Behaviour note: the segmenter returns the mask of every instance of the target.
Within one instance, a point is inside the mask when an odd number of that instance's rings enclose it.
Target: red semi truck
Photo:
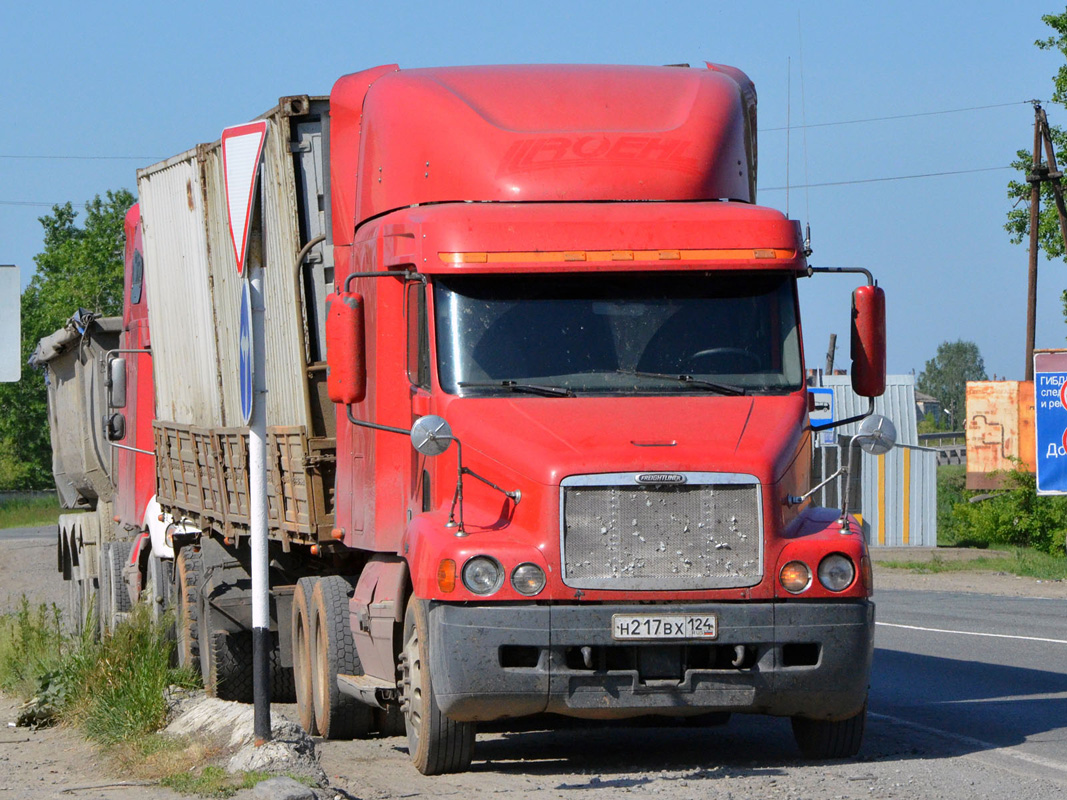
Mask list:
[[[798,223],[756,203],[755,88],[736,68],[516,66],[401,70],[387,65],[340,78],[329,97],[289,96],[270,112],[248,257],[264,267],[269,539],[271,572],[272,681],[277,698],[294,692],[303,726],[329,738],[406,730],[412,760],[427,775],[468,768],[478,722],[545,713],[600,719],[741,712],[790,716],[800,749],[814,757],[846,757],[858,751],[864,726],[874,627],[870,562],[860,529],[841,511],[813,507],[808,499],[811,435],[796,284],[812,275]],[[180,660],[201,667],[209,692],[250,700],[251,634],[247,431],[240,410],[238,317],[242,283],[230,248],[223,160],[217,141],[139,171],[140,219],[130,218],[124,341],[102,357],[110,389],[107,437],[119,448],[115,513],[94,540],[60,524],[60,569],[80,583],[82,604],[97,586],[104,618],[116,621],[140,591],[175,608]],[[853,384],[870,398],[884,388],[884,299],[869,275],[853,302]]]

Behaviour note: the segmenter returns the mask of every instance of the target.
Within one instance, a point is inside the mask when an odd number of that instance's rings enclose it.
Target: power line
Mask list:
[[[894,181],[967,174],[1016,169],[1012,166],[981,168],[962,170],[935,172],[910,175],[882,177],[841,181],[826,182],[813,184],[809,184],[805,187],[792,186],[789,188],[814,188]],[[759,187],[759,191],[773,191],[786,190],[785,185],[775,187]]]
[[[162,160],[160,157],[152,156],[103,156],[61,155],[38,155],[0,154],[0,159],[39,160],[116,160],[154,162]]]
[[[765,128],[759,129],[763,132],[794,130],[806,128],[814,128],[904,119],[958,113],[971,111],[993,109],[1021,105],[1032,104],[1031,100],[1006,103],[952,109],[877,117],[821,123],[815,123],[796,126],[788,126]]]
[[[782,191],[788,188],[815,188],[917,179],[989,172],[1016,169],[1011,165],[1005,166],[936,172],[907,175],[825,182],[811,184],[784,186],[758,187],[760,191]],[[38,201],[6,200],[0,200],[0,206],[52,207],[57,205],[61,206],[65,203],[57,203]]]

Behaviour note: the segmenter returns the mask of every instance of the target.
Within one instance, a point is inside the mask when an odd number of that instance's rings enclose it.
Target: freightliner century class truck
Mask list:
[[[798,223],[756,204],[756,102],[753,84],[736,68],[513,66],[403,70],[387,65],[340,78],[329,97],[286,96],[269,113],[248,258],[263,265],[273,688],[276,700],[295,696],[303,727],[328,738],[406,731],[412,762],[425,774],[464,770],[471,764],[478,722],[546,713],[603,720],[655,715],[721,719],[731,712],[789,716],[802,752],[817,758],[855,755],[864,729],[874,627],[870,562],[861,532],[845,511],[813,507],[809,498],[811,429],[796,286],[813,275]],[[242,426],[238,328],[242,282],[230,242],[221,147],[205,144],[138,172],[139,206],[128,219],[126,307],[123,318],[59,331],[63,343],[38,353],[51,383],[53,437],[94,442],[100,488],[62,493],[67,504],[97,511],[60,520],[58,562],[80,614],[96,599],[105,632],[143,595],[159,610],[174,606],[180,662],[200,667],[209,693],[248,702],[252,685],[247,427]],[[852,297],[853,388],[869,398],[885,388],[884,295],[868,276]],[[57,484],[71,476],[57,445]]]

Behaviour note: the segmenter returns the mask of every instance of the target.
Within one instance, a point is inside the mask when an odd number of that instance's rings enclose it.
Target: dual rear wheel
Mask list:
[[[351,632],[348,605],[353,584],[340,576],[302,579],[298,582],[293,599],[292,637],[295,686],[300,724],[309,732],[333,739],[366,737],[375,727],[384,735],[405,732],[411,758],[418,771],[430,775],[468,770],[473,754],[476,727],[474,723],[453,721],[440,712],[434,696],[430,663],[426,605],[413,597],[408,603],[402,635],[400,709],[375,709],[341,693],[336,682],[338,674],[360,676],[363,672]]]
[[[319,578],[303,578],[298,582],[293,599],[292,636],[295,690],[300,723],[307,731],[331,739],[365,738],[371,730],[374,714],[370,707],[340,692],[337,683],[337,675],[362,675],[363,671],[355,647],[350,626],[348,602],[353,585],[341,575]]]

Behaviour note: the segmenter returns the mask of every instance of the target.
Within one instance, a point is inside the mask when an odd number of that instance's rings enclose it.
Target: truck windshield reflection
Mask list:
[[[476,395],[522,392],[547,396],[582,394],[723,394],[784,393],[798,390],[803,382],[797,322],[795,277],[780,273],[689,272],[685,273],[476,275],[447,276],[436,279],[434,293],[439,378],[443,389],[451,394]]]

